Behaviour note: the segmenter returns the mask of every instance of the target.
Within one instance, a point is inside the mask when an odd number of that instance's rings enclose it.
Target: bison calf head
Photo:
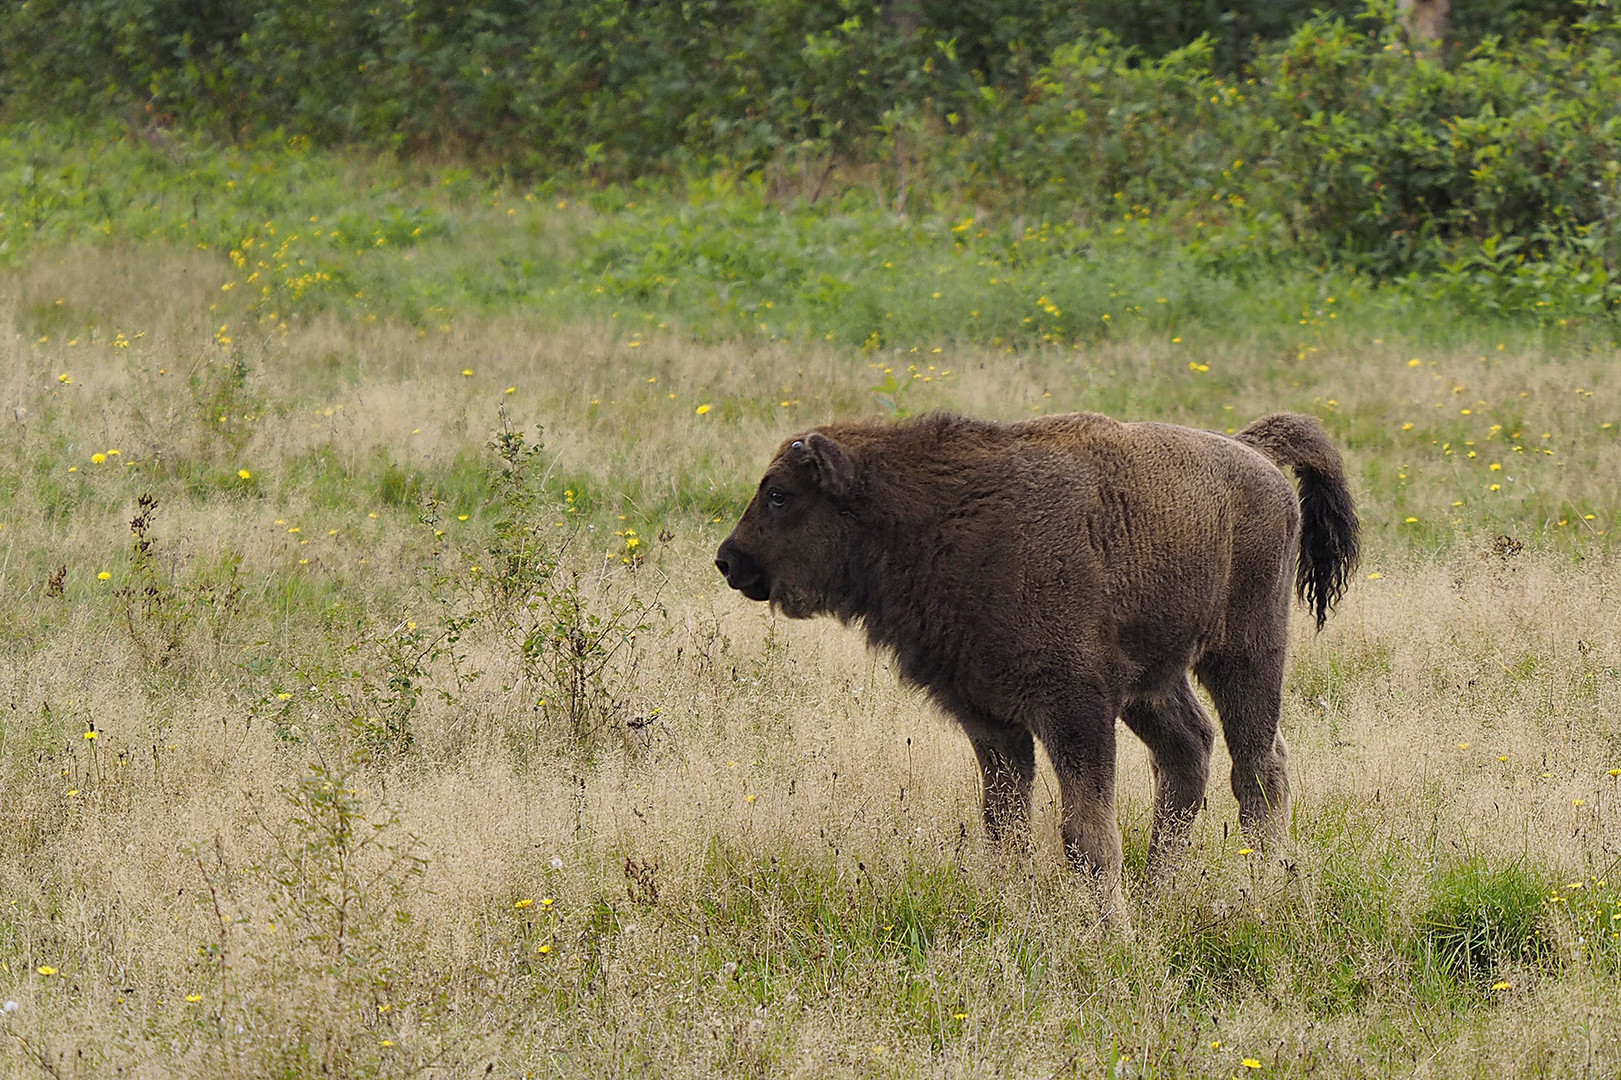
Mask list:
[[[850,541],[855,520],[850,507],[856,484],[854,464],[844,450],[824,433],[813,432],[785,443],[775,456],[736,527],[718,548],[715,563],[731,587],[754,601],[769,601],[786,615],[795,619],[842,611],[848,601]]]

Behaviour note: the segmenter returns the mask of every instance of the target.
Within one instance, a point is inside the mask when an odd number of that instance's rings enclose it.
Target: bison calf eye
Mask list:
[[[785,505],[788,500],[788,494],[780,489],[772,488],[767,491],[766,496],[768,504],[773,507],[779,508]]]

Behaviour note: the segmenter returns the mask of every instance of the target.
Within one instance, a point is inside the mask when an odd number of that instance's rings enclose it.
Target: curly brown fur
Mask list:
[[[1203,799],[1215,729],[1188,682],[1190,669],[1212,695],[1233,760],[1232,781],[1243,827],[1260,842],[1277,838],[1289,820],[1285,744],[1278,730],[1291,583],[1322,618],[1341,592],[1356,548],[1356,520],[1338,456],[1311,418],[1278,415],[1259,421],[1236,438],[1165,424],[1119,422],[1097,414],[1068,414],[1003,425],[940,413],[895,423],[833,423],[790,439],[779,449],[738,525],[717,551],[716,563],[732,587],[795,618],[826,614],[863,626],[871,642],[894,651],[904,678],[923,687],[964,727],[982,768],[985,825],[993,839],[1027,828],[1035,736],[1044,743],[1060,782],[1065,847],[1074,865],[1094,881],[1104,917],[1124,921],[1120,837],[1114,814],[1115,722],[1118,717],[1151,748],[1156,795],[1149,876],[1167,873]],[[1302,482],[1299,496],[1275,461],[1294,467]]]

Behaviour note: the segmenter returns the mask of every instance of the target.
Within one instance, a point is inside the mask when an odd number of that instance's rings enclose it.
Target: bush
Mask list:
[[[1611,312],[1621,300],[1621,24],[1597,4],[1560,24],[1532,3],[1469,12],[1470,35],[1496,25],[1543,34],[1414,53],[1388,5],[1372,1],[1354,20],[1324,13],[1299,23],[1290,4],[1242,10],[1214,30],[1177,5],[1160,13],[1182,30],[1123,27],[1109,4],[1061,5],[1051,0],[807,4],[667,0],[504,0],[468,6],[400,0],[343,8],[281,0],[245,16],[163,0],[35,0],[0,15],[0,49],[19,60],[0,75],[6,113],[70,109],[122,116],[136,134],[178,158],[186,147],[159,129],[181,121],[249,142],[268,132],[415,152],[449,152],[517,174],[598,182],[666,174],[766,174],[773,199],[790,190],[815,202],[844,164],[843,183],[870,183],[882,210],[982,208],[1087,224],[1159,216],[1204,266],[1252,279],[1280,260],[1336,262],[1384,279],[1423,275],[1420,287],[1469,310],[1559,318]],[[290,250],[291,237],[266,257],[263,305],[278,312],[304,295],[350,288],[320,251]],[[28,163],[17,170],[21,201],[9,231],[41,229],[86,183],[55,183]],[[435,224],[400,212],[387,231],[391,242],[410,243]]]
[[[1621,173],[1621,61],[1610,48],[1579,38],[1536,38],[1510,51],[1488,40],[1449,68],[1433,58],[1410,56],[1393,33],[1357,33],[1339,21],[1310,23],[1257,68],[1266,92],[1255,127],[1268,158],[1267,180],[1301,237],[1385,273],[1436,269],[1459,244],[1469,249],[1493,238],[1520,237],[1526,256],[1543,257],[1586,239],[1603,237],[1593,256],[1613,267],[1621,251],[1617,212]]]
[[[480,0],[471,4],[410,0],[351,5],[322,0],[277,0],[249,7],[174,0],[33,0],[0,13],[0,49],[9,59],[0,76],[0,98],[14,117],[49,111],[116,113],[137,129],[150,122],[212,126],[233,139],[282,129],[318,140],[464,152],[532,171],[587,168],[624,177],[713,157],[757,164],[804,148],[848,154],[900,117],[966,115],[986,88],[1021,99],[1034,72],[1079,38],[1098,33],[1150,58],[1168,57],[1198,42],[1218,72],[1239,73],[1324,6],[1306,0],[1211,5],[1184,0],[1152,9],[1105,0],[1075,4],[1049,0],[841,0],[833,4],[708,0]],[[1459,5],[1458,20],[1470,44],[1489,33],[1538,27],[1559,10],[1546,0]],[[1350,0],[1335,0],[1325,10],[1347,15]]]

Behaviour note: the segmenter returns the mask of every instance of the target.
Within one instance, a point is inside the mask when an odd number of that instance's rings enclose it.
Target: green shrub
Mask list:
[[[1610,48],[1579,37],[1533,38],[1510,51],[1489,39],[1451,66],[1406,52],[1394,32],[1359,33],[1342,22],[1317,21],[1300,28],[1283,49],[1264,58],[1257,71],[1267,90],[1254,129],[1268,138],[1257,149],[1268,157],[1266,181],[1301,237],[1381,273],[1433,270],[1456,249],[1472,254],[1488,241],[1517,237],[1519,261],[1576,252],[1613,267],[1621,253],[1621,235],[1615,233],[1621,173],[1621,59]]]

